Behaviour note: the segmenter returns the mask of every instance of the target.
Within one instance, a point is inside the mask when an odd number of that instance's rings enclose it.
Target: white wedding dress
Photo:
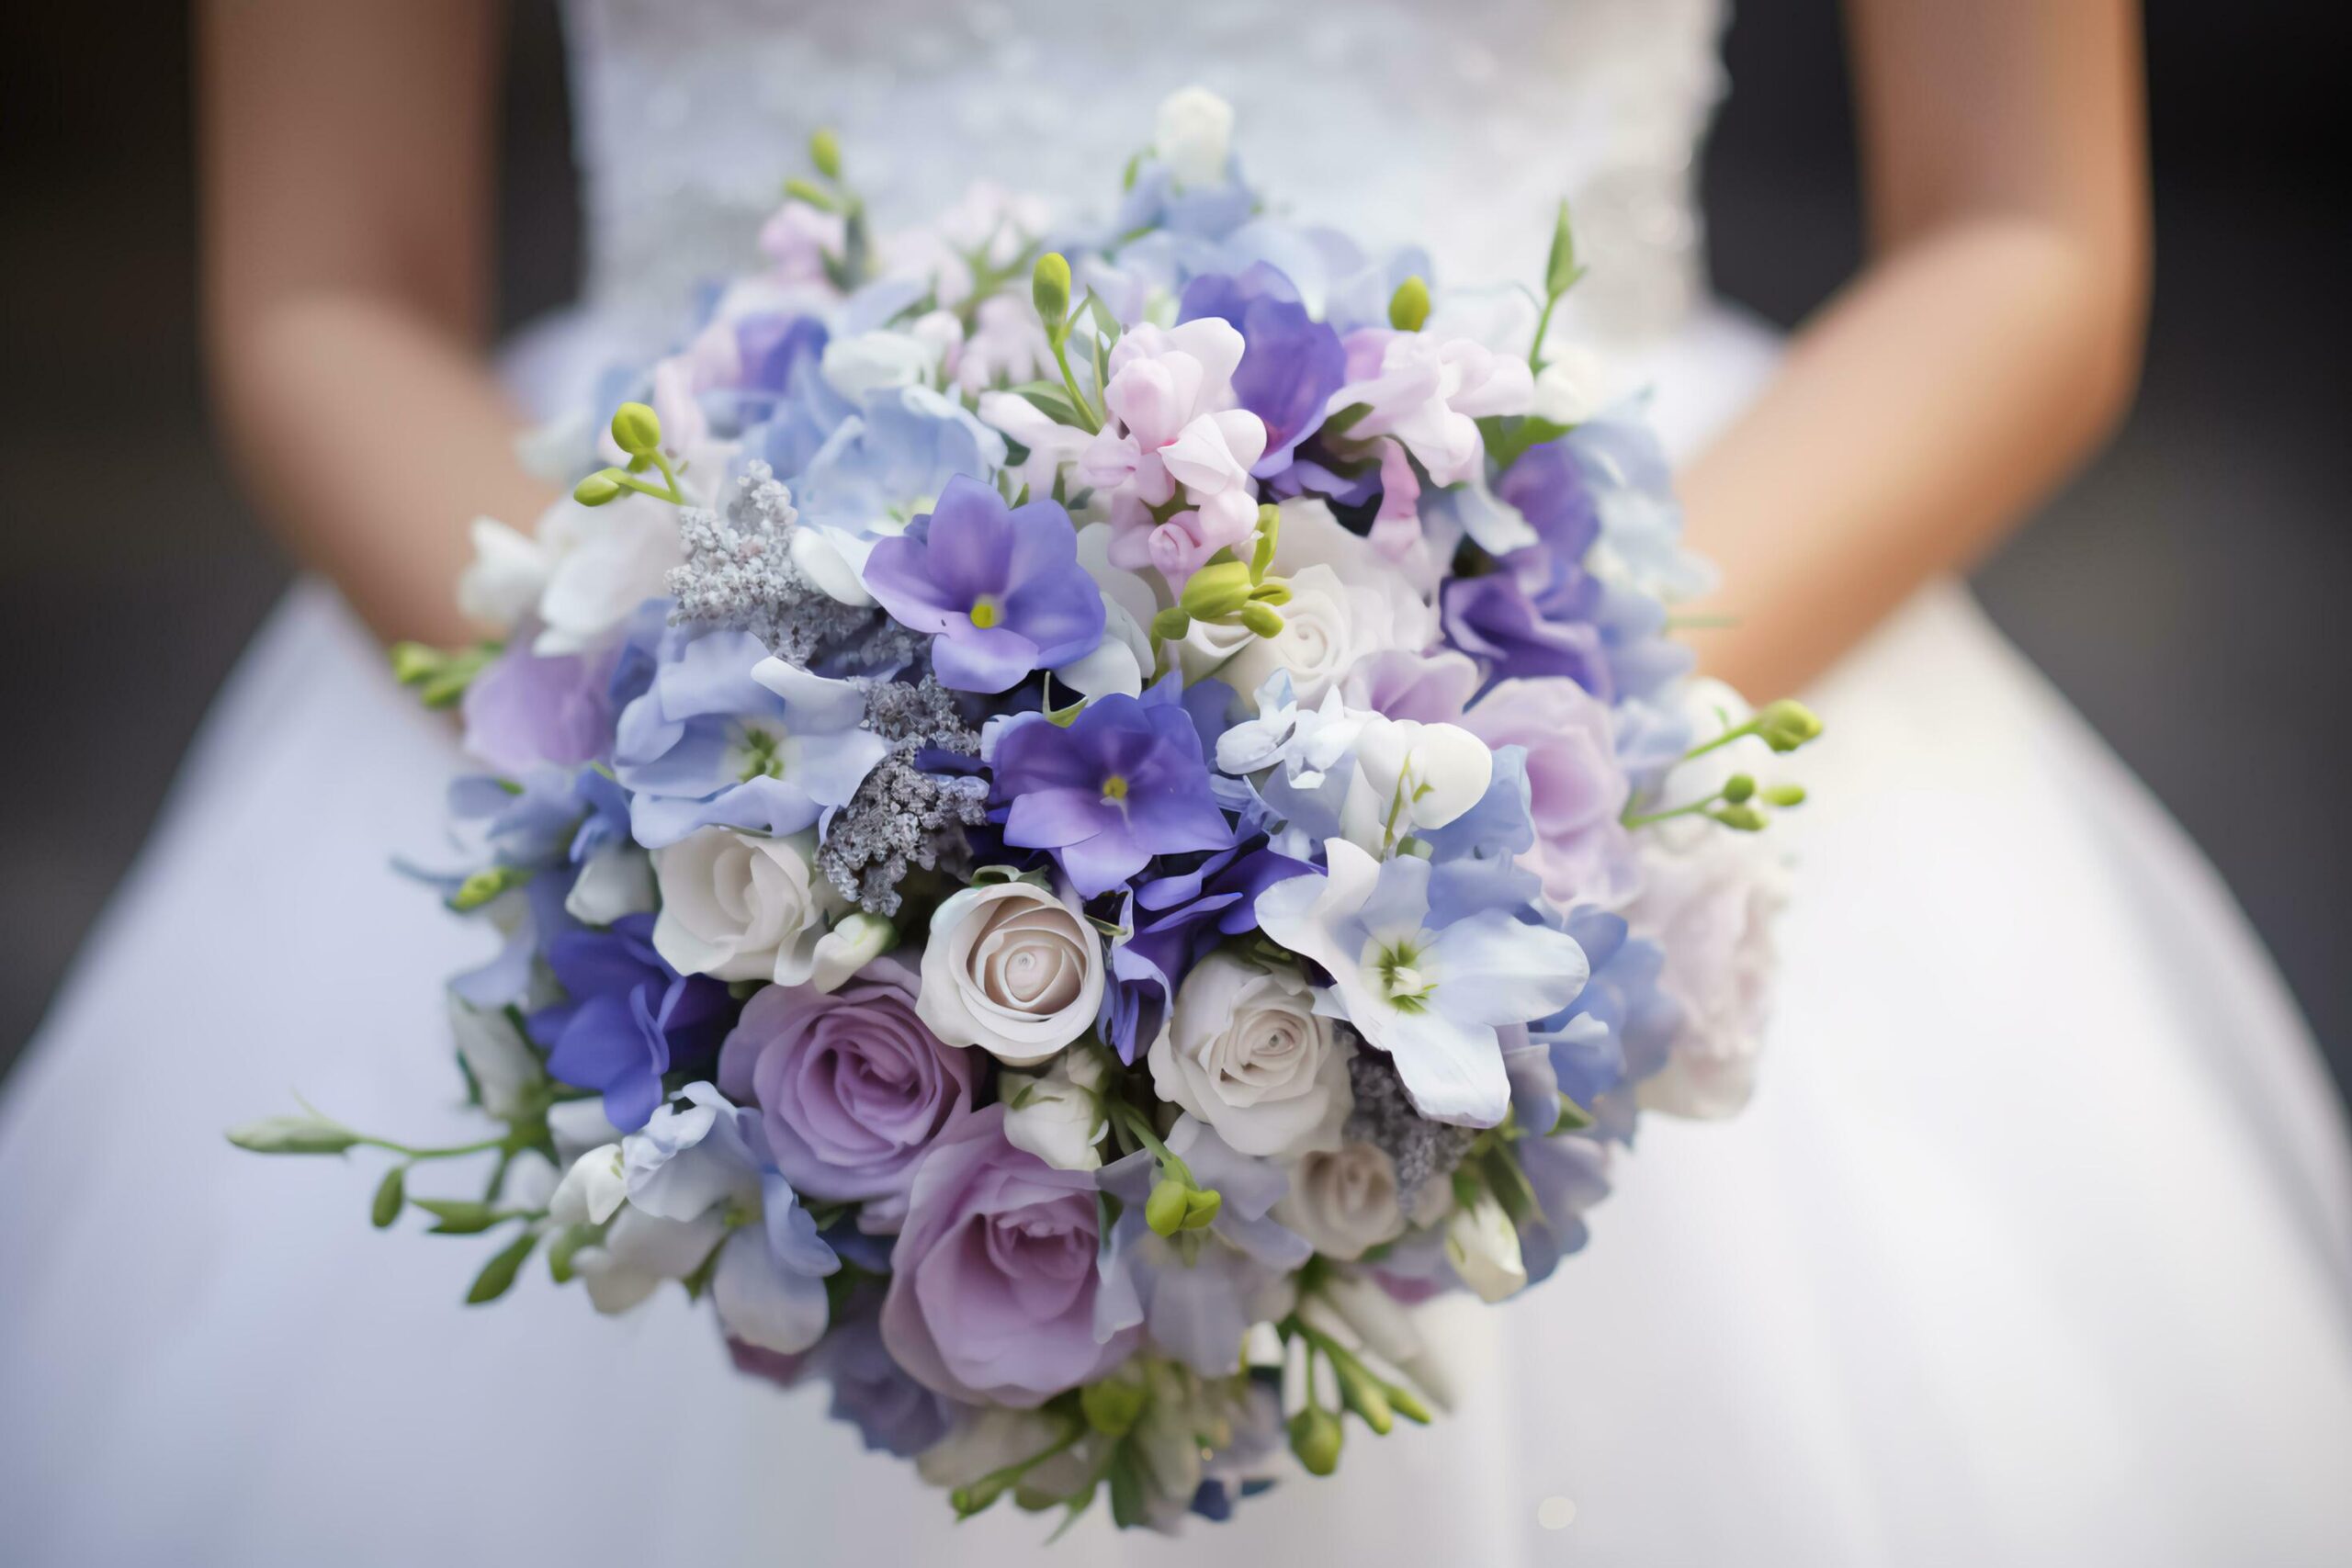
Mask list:
[[[1458,1410],[1433,1430],[1351,1436],[1338,1483],[1289,1484],[1173,1541],[1081,1524],[1065,1560],[1652,1564],[2314,1564],[2352,1561],[2352,1184],[2337,1109],[2292,1006],[2219,881],[2156,807],[1952,583],[1928,589],[1812,694],[1830,737],[1801,760],[1815,800],[1780,826],[1802,860],[1773,1047],[1752,1110],[1730,1124],[1648,1123],[1580,1254],[1547,1286],[1501,1309],[1442,1303],[1430,1325],[1458,1372]],[[388,867],[394,852],[430,853],[455,753],[329,591],[290,594],[220,698],[148,850],[94,935],[0,1108],[0,1559],[29,1565],[1030,1562],[1049,1524],[1006,1508],[960,1527],[901,1462],[865,1453],[813,1390],[788,1394],[731,1372],[707,1314],[672,1294],[617,1322],[534,1270],[493,1309],[457,1305],[486,1246],[366,1225],[375,1162],[263,1160],[229,1148],[220,1130],[304,1097],[345,1120],[409,1139],[461,1134],[438,979],[479,957],[481,938]],[[1077,199],[1103,195],[1164,92],[1197,80],[1232,99],[1246,167],[1268,191],[1374,239],[1430,238],[1443,277],[1529,277],[1539,267],[1551,202],[1572,196],[1592,274],[1575,297],[1578,326],[1659,390],[1662,418],[1687,450],[1770,373],[1771,337],[1705,299],[1692,200],[1693,147],[1719,87],[1715,0],[1194,0],[1185,6],[581,1],[571,11],[593,247],[584,310],[521,347],[517,372],[541,394],[674,324],[697,276],[734,265],[814,124],[838,126],[856,178],[884,216],[926,217],[974,171]]]

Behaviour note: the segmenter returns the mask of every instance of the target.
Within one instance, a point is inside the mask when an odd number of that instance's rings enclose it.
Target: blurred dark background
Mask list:
[[[2134,417],[2110,450],[1973,578],[1993,615],[2144,779],[2219,864],[2293,984],[2342,1083],[2352,1086],[2352,980],[2346,980],[2345,899],[2352,895],[2352,808],[2347,808],[2352,542],[2343,516],[2352,465],[2343,300],[2348,217],[2339,154],[2328,153],[2352,26],[2346,10],[2288,0],[2240,0],[2233,6],[2157,6],[2149,19],[2159,269],[2145,385]],[[209,698],[287,581],[288,564],[245,513],[209,445],[196,344],[187,23],[176,6],[6,6],[1,25],[0,285],[11,373],[0,389],[0,692],[18,728],[0,800],[0,1070],[37,1024],[62,970],[143,839]],[[1726,43],[1733,89],[1705,160],[1713,266],[1722,290],[1783,325],[1795,323],[1852,270],[1860,254],[1853,153],[1836,0],[1742,6]],[[576,229],[555,6],[537,0],[514,7],[503,301],[509,322],[562,300],[573,286]]]

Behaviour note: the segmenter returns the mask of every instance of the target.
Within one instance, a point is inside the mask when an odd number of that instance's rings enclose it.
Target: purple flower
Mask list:
[[[1082,897],[1091,897],[1121,886],[1158,855],[1227,848],[1233,831],[1214,798],[1196,726],[1172,693],[1172,680],[1141,698],[1114,695],[1092,701],[1067,728],[1038,714],[1016,715],[996,729],[990,759],[997,801],[1010,804],[1003,836],[1012,846],[1049,851]]]
[[[1193,965],[1224,938],[1256,930],[1255,896],[1272,883],[1313,870],[1312,866],[1270,850],[1261,839],[1246,851],[1238,846],[1216,852],[1191,869],[1142,882],[1134,888],[1126,914],[1130,934],[1110,949],[1112,985],[1105,990],[1100,1031],[1126,1063],[1158,1035],[1173,994]]]
[[[865,565],[864,585],[893,617],[911,629],[933,636],[933,668],[942,684],[959,690],[993,693],[1006,691],[1035,670],[1057,668],[1090,653],[1100,644],[1106,619],[1100,591],[1077,558],[1075,528],[1064,508],[1047,500],[1012,509],[988,484],[960,474],[948,482],[929,519],[906,535],[876,542]]]
[[[1587,987],[1566,1010],[1530,1028],[1532,1038],[1547,1047],[1558,1089],[1596,1117],[1599,1135],[1630,1142],[1636,1111],[1631,1095],[1619,1092],[1665,1068],[1681,1015],[1679,1005],[1658,987],[1664,954],[1655,942],[1631,938],[1623,917],[1587,908],[1571,913],[1566,927],[1587,953],[1592,970]]]
[[[865,1449],[909,1459],[939,1442],[950,1430],[953,1404],[913,1379],[893,1359],[882,1339],[876,1314],[883,1294],[876,1285],[860,1284],[836,1316],[823,1338],[807,1351],[786,1357],[731,1337],[727,1344],[736,1370],[793,1388],[812,1378],[822,1378],[831,1385],[831,1417],[856,1426]]]
[[[914,1175],[906,1223],[893,1249],[891,1280],[880,1317],[883,1341],[899,1364],[927,1388],[956,1401],[1033,1408],[1055,1394],[1094,1380],[1132,1354],[1141,1336],[1134,1325],[1096,1339],[1099,1220],[1092,1174],[1058,1170],[1004,1138],[1002,1106],[991,1106],[968,1118],[934,1144]]]
[[[1606,1147],[1584,1137],[1534,1137],[1519,1140],[1512,1146],[1538,1201],[1525,1223],[1518,1228],[1522,1259],[1530,1285],[1549,1278],[1562,1258],[1581,1249],[1589,1235],[1582,1214],[1609,1194]]]
[[[719,1085],[732,1099],[758,1103],[775,1166],[800,1193],[820,1199],[866,1201],[862,1219],[869,1228],[896,1228],[915,1167],[934,1140],[957,1128],[971,1112],[974,1071],[969,1053],[944,1047],[915,1016],[918,977],[903,964],[887,958],[872,964],[830,995],[807,987],[768,987],[753,996],[722,1048]]]
[[[463,700],[464,744],[469,752],[503,773],[518,776],[539,765],[572,766],[607,756],[612,745],[616,710],[606,695],[614,659],[611,653],[538,656],[531,651],[526,639],[519,637],[469,683]]]
[[[1616,904],[1636,890],[1637,871],[1633,840],[1620,819],[1630,795],[1630,784],[1615,756],[1610,711],[1575,682],[1557,679],[1506,680],[1495,685],[1459,722],[1492,748],[1523,747],[1534,843],[1520,859],[1541,878],[1546,896],[1563,910],[1580,903]]]
[[[1449,580],[1441,590],[1441,618],[1448,642],[1487,663],[1496,678],[1566,677],[1606,701],[1613,689],[1599,628],[1582,620],[1551,617],[1536,604],[1518,573],[1503,570],[1477,577]]]
[[[661,958],[651,943],[652,915],[626,916],[605,931],[582,928],[560,932],[547,944],[546,961],[570,999],[533,1013],[526,1021],[531,1038],[550,1050],[547,1069],[561,1083],[602,1091],[605,1118],[624,1132],[642,1127],[662,1101],[662,1077],[673,1069],[695,1071],[708,1062],[727,1030],[729,1000],[725,985],[703,976],[682,977]]]
[[[1600,522],[1593,497],[1566,446],[1559,443],[1548,443],[1532,447],[1520,457],[1495,484],[1495,496],[1517,509],[1539,536],[1540,547],[1561,560],[1581,564],[1599,535]]]
[[[1289,467],[1297,445],[1320,427],[1329,400],[1347,379],[1346,355],[1336,330],[1311,318],[1288,276],[1261,261],[1235,275],[1206,275],[1193,278],[1182,294],[1179,322],[1212,316],[1227,321],[1240,332],[1248,345],[1231,381],[1239,406],[1258,415],[1266,428],[1265,452],[1252,470],[1262,478]]]

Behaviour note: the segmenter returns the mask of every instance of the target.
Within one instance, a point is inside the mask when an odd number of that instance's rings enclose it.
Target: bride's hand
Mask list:
[[[465,637],[449,589],[465,557],[468,520],[484,511],[527,527],[550,494],[521,470],[511,449],[517,421],[491,376],[486,359],[499,7],[467,0],[212,0],[198,19],[206,322],[218,413],[243,477],[264,512],[300,558],[332,575],[379,635],[450,641]]]
[[[1711,608],[1736,618],[1732,629],[1697,633],[1709,669],[1765,697],[1794,690],[1825,668],[1928,577],[1968,565],[2085,460],[2121,418],[2136,381],[2147,290],[2145,154],[2137,7],[2127,0],[1849,0],[1872,261],[1799,335],[1774,386],[1684,477],[1694,547],[1718,562],[1726,588]]]

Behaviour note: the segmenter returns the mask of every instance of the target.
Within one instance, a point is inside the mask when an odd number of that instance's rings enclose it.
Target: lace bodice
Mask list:
[[[787,175],[804,171],[807,134],[820,124],[839,130],[854,180],[884,227],[930,219],[979,175],[1045,196],[1071,216],[1109,209],[1125,160],[1150,138],[1154,106],[1166,92],[1198,83],[1237,108],[1236,145],[1250,180],[1299,217],[1338,223],[1369,243],[1416,241],[1431,249],[1441,277],[1462,283],[1536,277],[1555,199],[1570,197],[1589,276],[1572,299],[1586,331],[1617,341],[1644,339],[1676,325],[1702,288],[1693,152],[1722,84],[1715,49],[1723,0],[1200,0],[1167,6],[1106,0],[574,0],[568,8],[589,233],[588,302],[610,318],[674,327],[698,280],[751,264],[752,236]]]

